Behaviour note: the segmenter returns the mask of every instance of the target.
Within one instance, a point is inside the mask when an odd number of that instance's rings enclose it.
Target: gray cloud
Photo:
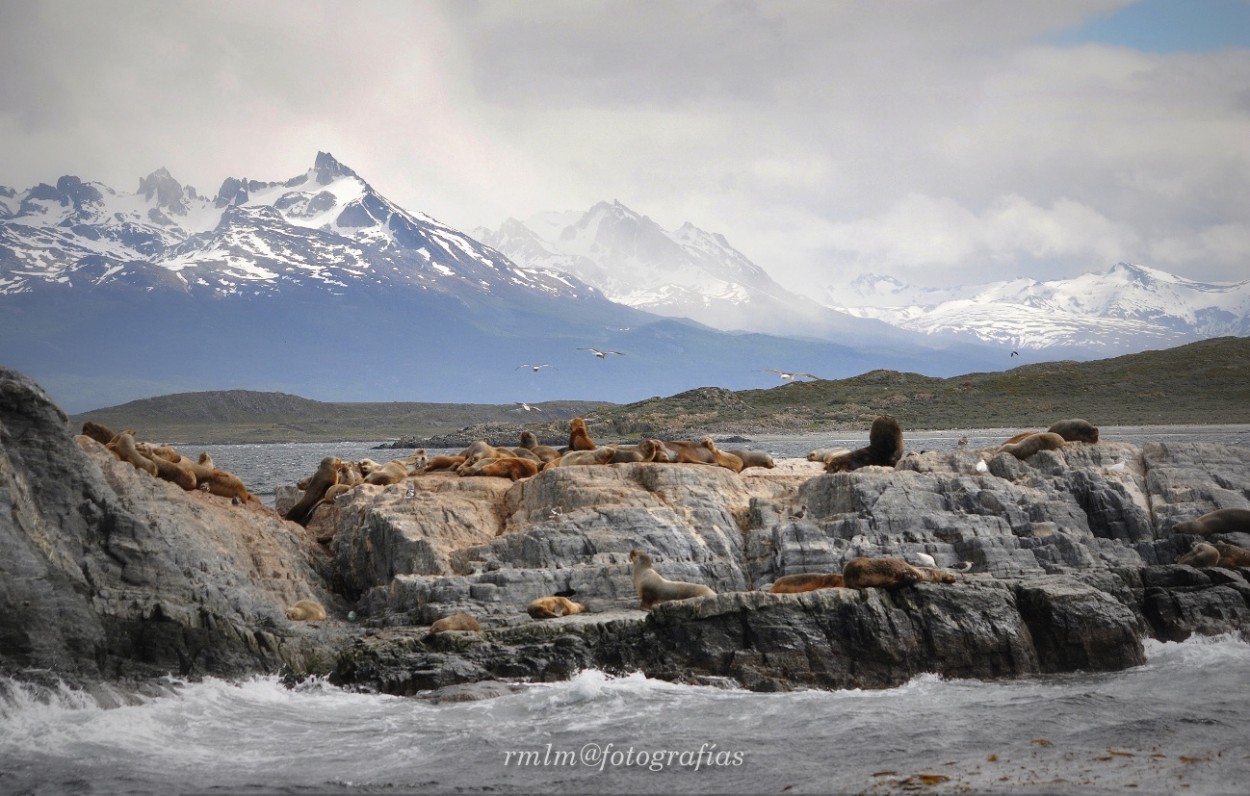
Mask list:
[[[0,82],[0,133],[8,153],[0,181],[18,189],[71,172],[127,191],[159,165],[206,192],[229,176],[281,179],[306,170],[316,150],[329,150],[402,205],[467,229],[545,210],[583,209],[601,199],[618,199],[672,228],[687,220],[720,233],[789,287],[804,288],[870,269],[929,284],[984,278],[1070,276],[1127,259],[1208,281],[1244,279],[1250,246],[1250,110],[1250,49],[1158,55],[1093,44],[1054,47],[1047,37],[1125,3],[1074,0],[1023,4],[968,0],[939,3],[819,2],[456,2],[441,3],[299,2],[6,3],[0,7],[0,71],[22,78]]]

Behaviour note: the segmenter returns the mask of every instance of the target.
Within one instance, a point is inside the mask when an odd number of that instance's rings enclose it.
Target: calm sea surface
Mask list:
[[[775,793],[1246,794],[1250,787],[1250,644],[1228,636],[1175,643],[1147,642],[1148,663],[1120,673],[1050,676],[1003,682],[945,680],[929,674],[890,690],[771,694],[670,684],[636,675],[616,679],[591,669],[564,683],[526,686],[520,693],[477,702],[437,704],[421,699],[354,693],[315,681],[290,691],[273,678],[185,683],[171,680],[164,696],[142,698],[107,690],[90,695],[70,690],[49,691],[0,679],[0,793],[64,794],[273,793]],[[309,475],[323,456],[385,459],[404,452],[373,450],[371,442],[338,444],[209,446],[213,458],[271,501],[273,486]],[[1250,444],[1250,426],[1102,429],[1103,439],[1134,442],[1192,440]],[[860,447],[864,435],[753,438],[752,445],[782,457],[801,457],[814,447]],[[997,443],[1015,431],[989,429],[907,434],[909,450],[953,449],[964,435],[974,447]]]

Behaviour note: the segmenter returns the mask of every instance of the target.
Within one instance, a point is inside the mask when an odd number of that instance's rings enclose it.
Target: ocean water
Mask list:
[[[1148,663],[1120,673],[1049,676],[1010,681],[945,680],[928,674],[887,690],[759,694],[741,690],[676,685],[635,675],[614,678],[590,669],[563,683],[526,685],[518,693],[475,702],[445,703],[348,691],[317,681],[289,690],[272,678],[168,684],[168,694],[109,709],[80,691],[51,691],[0,680],[0,792],[33,794],[304,793],[853,793],[1244,794],[1250,782],[1250,644],[1223,635],[1177,643],[1147,642]]]

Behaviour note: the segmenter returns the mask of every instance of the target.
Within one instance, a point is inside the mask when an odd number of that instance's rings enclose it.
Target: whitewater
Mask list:
[[[517,685],[518,692],[473,702],[445,702],[347,691],[317,680],[288,689],[274,676],[237,681],[166,682],[164,695],[142,697],[109,690],[93,694],[0,681],[0,792],[56,794],[281,793],[884,793],[917,790],[936,793],[1149,793],[1240,794],[1250,779],[1250,644],[1225,635],[1178,643],[1146,642],[1147,664],[1119,673],[1051,676],[992,682],[943,679],[927,674],[895,689],[758,694],[735,688],[678,685],[634,675],[615,677],[590,669],[562,683]]]

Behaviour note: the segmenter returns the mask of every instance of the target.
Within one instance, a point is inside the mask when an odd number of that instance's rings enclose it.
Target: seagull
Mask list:
[[[989,469],[988,466],[984,460],[978,460],[975,467],[976,471],[981,473],[988,472]]]
[[[912,554],[917,562],[918,561],[920,565],[930,567],[936,567],[936,562],[932,555],[924,552],[916,552]]]
[[[514,411],[541,411],[538,407],[530,405],[524,402],[519,402],[519,404]]]
[[[802,505],[800,508],[789,516],[790,519],[801,519],[805,516],[807,509],[806,505]]]
[[[579,347],[579,350],[587,350],[593,352],[596,357],[600,359],[605,359],[608,354],[624,355],[623,352],[612,350],[600,350],[596,348]]]
[[[522,364],[515,369],[530,368],[534,372],[539,372],[542,368],[551,367],[555,367],[549,364],[539,364],[535,365],[531,364]]]
[[[802,372],[788,372],[776,369],[765,369],[766,372],[770,372],[777,373],[783,381],[790,381],[798,377],[806,377],[818,380],[820,378],[810,373]]]
[[[973,565],[973,561],[961,561],[950,566],[949,569],[962,572],[970,571]]]

